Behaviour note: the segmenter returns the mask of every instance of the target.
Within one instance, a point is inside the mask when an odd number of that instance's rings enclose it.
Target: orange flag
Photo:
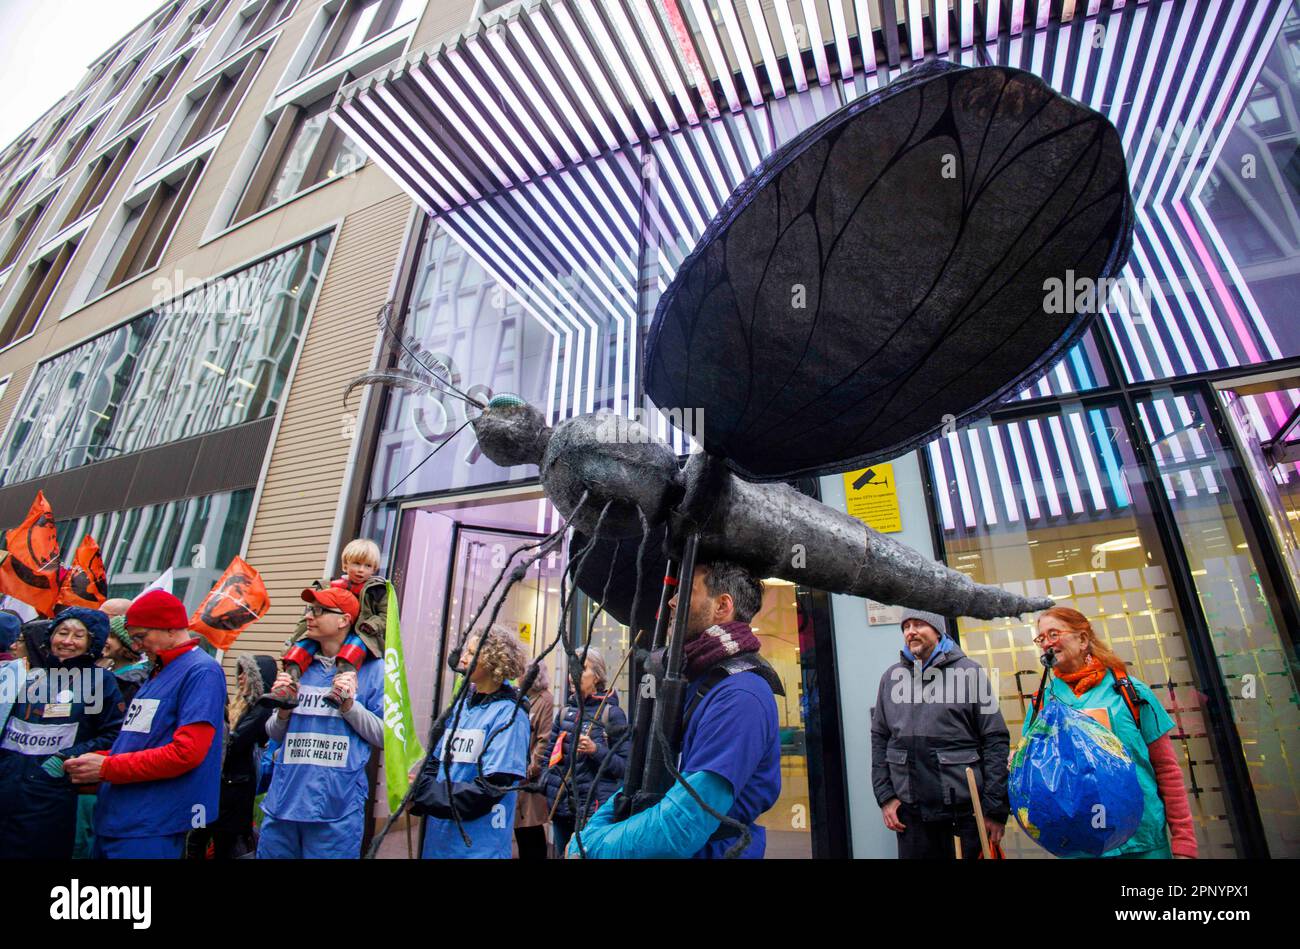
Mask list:
[[[92,536],[86,535],[77,549],[73,563],[64,576],[60,588],[59,603],[70,606],[78,606],[96,609],[107,599],[108,581],[99,546]]]
[[[246,628],[265,614],[270,604],[265,586],[258,572],[237,555],[195,613],[190,624],[190,629],[204,636],[218,649],[227,649]]]
[[[32,606],[43,616],[52,617],[59,593],[59,574],[60,556],[52,509],[42,492],[38,492],[26,518],[18,527],[6,532],[7,557],[0,564],[0,591]]]

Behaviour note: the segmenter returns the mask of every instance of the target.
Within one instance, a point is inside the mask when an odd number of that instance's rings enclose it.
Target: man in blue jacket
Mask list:
[[[762,606],[763,583],[737,564],[718,561],[695,566],[684,649],[688,684],[683,712],[684,724],[679,770],[695,792],[715,811],[746,825],[752,837],[740,858],[761,858],[765,851],[765,830],[754,822],[778,800],[781,786],[779,722],[773,689],[781,687],[771,668],[757,656],[761,644],[748,623]],[[621,822],[614,822],[615,797],[602,807],[568,846],[567,855],[594,858],[721,858],[737,841],[737,832],[712,815],[678,782],[658,803]],[[675,615],[677,597],[668,604]]]
[[[126,615],[126,627],[134,642],[153,660],[155,671],[131,699],[119,734],[108,754],[84,754],[67,762],[64,769],[75,783],[101,783],[95,817],[95,857],[111,859],[178,859],[187,833],[217,818],[227,681],[219,663],[200,648],[188,629],[189,617],[180,599],[162,590],[150,590],[133,602]]]
[[[306,603],[307,636],[317,642],[320,648],[297,683],[283,671],[272,684],[297,697],[296,707],[279,709],[266,725],[269,737],[283,746],[262,806],[264,816],[257,849],[258,859],[355,859],[360,856],[368,785],[366,770],[372,747],[382,749],[384,672],[382,659],[364,661],[359,670],[334,673],[334,662],[360,611],[359,600],[346,588],[307,589],[300,594]],[[337,710],[324,700],[335,687],[345,698]]]

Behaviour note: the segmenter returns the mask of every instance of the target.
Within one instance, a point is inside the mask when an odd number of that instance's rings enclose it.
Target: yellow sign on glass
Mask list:
[[[861,520],[869,526],[882,533],[898,532],[902,530],[901,514],[892,464],[884,463],[843,474],[847,513]]]
[[[522,642],[527,643],[531,642],[531,624],[523,622],[518,623],[518,632],[519,638]]]

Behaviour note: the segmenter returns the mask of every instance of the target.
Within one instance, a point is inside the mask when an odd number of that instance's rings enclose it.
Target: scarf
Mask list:
[[[1089,655],[1086,663],[1078,670],[1072,673],[1055,672],[1056,677],[1070,686],[1076,696],[1081,696],[1102,682],[1109,667],[1105,665],[1094,656]],[[1121,661],[1113,670],[1117,679],[1126,675],[1126,667]]]
[[[694,680],[719,661],[738,654],[758,652],[761,644],[758,638],[752,631],[748,623],[734,621],[712,626],[695,638],[685,643],[686,677]]]

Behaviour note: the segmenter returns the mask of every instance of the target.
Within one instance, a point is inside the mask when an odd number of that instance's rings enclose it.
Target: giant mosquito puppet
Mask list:
[[[1095,293],[1067,312],[1050,312],[1044,302],[1050,285],[1107,287],[1128,259],[1133,214],[1120,138],[1104,116],[1055,92],[1033,74],[999,66],[964,68],[936,61],[840,109],[775,151],[731,195],[662,296],[649,332],[644,365],[647,394],[659,408],[706,409],[699,450],[682,465],[673,450],[634,421],[600,414],[571,417],[550,428],[538,410],[514,397],[478,400],[453,387],[444,367],[409,349],[393,321],[388,333],[404,351],[402,367],[356,380],[451,393],[482,410],[470,423],[484,455],[499,466],[537,465],[544,491],[574,531],[561,599],[560,628],[576,690],[587,645],[568,630],[574,584],[634,631],[653,629],[655,697],[638,700],[624,798],[635,813],[672,787],[683,689],[683,643],[696,558],[730,559],[758,575],[955,616],[1010,617],[1048,607],[1053,602],[979,584],[783,483],[795,478],[847,471],[905,452],[971,420],[1032,382],[1088,329],[1099,307]],[[510,586],[561,540],[562,530],[522,550],[523,562],[506,566],[461,635],[461,644],[494,598],[497,602],[481,631],[486,636]],[[430,756],[444,728],[455,729],[467,688],[434,723]],[[671,634],[665,607],[677,576],[685,578]],[[748,845],[748,830],[717,813],[741,835],[730,855]],[[658,598],[641,594],[664,576]],[[535,662],[519,691],[524,695],[536,674]]]

